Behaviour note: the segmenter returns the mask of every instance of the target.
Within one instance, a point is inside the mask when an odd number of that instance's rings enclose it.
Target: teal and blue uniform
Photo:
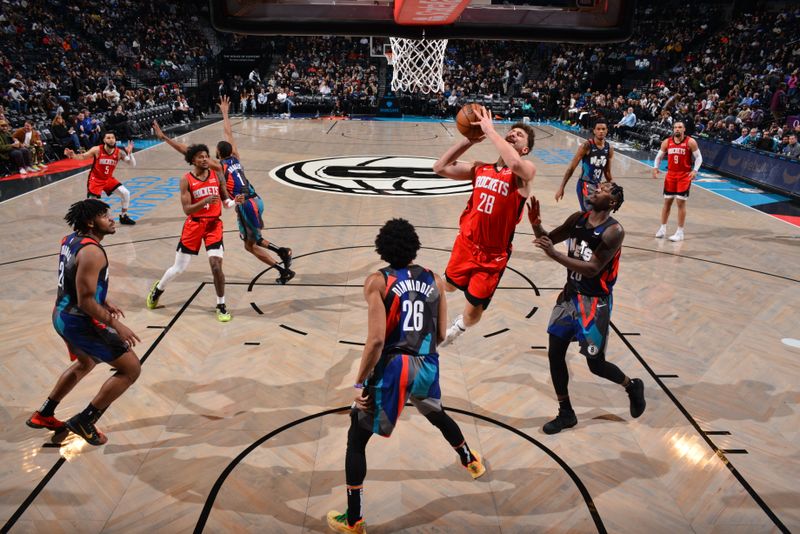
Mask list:
[[[569,269],[566,286],[559,296],[551,316],[548,328],[548,333],[566,340],[576,338],[580,346],[580,352],[590,358],[603,354],[607,343],[608,330],[613,302],[612,292],[618,273],[621,250],[620,248],[605,267],[595,277],[586,277]],[[568,244],[568,257],[589,261],[601,245],[603,233],[610,227],[619,222],[610,217],[598,227],[587,227],[589,212],[582,214],[571,229]]]
[[[439,362],[436,348],[437,340],[439,299],[444,298],[440,293],[433,273],[417,264],[400,269],[386,267],[380,270],[386,284],[386,291],[383,297],[386,314],[386,334],[381,356],[372,374],[368,379],[365,386],[374,400],[374,409],[369,412],[355,411],[360,426],[384,437],[390,436],[406,403],[410,400],[423,415],[436,411],[441,411],[441,393],[439,385]]]
[[[576,191],[578,198],[581,211],[585,212],[591,210],[591,204],[588,199],[595,191],[605,176],[605,171],[610,155],[610,146],[608,142],[604,142],[603,147],[598,147],[593,138],[587,141],[589,150],[586,155],[584,155],[581,161],[581,175],[576,184]]]
[[[62,239],[58,271],[58,293],[52,317],[55,329],[67,344],[71,358],[75,360],[75,351],[88,356],[97,361],[111,362],[128,351],[128,347],[113,328],[97,321],[81,310],[78,304],[76,280],[77,270],[77,257],[80,250],[87,246],[97,246],[105,254],[103,247],[93,238],[81,235],[76,232]],[[108,288],[108,260],[99,272],[95,294],[95,300],[101,305],[105,304]]]
[[[261,231],[264,225],[262,216],[264,208],[263,202],[245,176],[244,170],[237,156],[232,155],[221,160],[225,184],[230,197],[234,198],[239,195],[244,195],[244,203],[236,206],[237,219],[241,240],[259,242],[262,238]]]

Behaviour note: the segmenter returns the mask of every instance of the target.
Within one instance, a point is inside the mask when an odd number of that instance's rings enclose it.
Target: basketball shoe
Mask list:
[[[646,402],[644,394],[644,385],[642,380],[638,378],[634,378],[630,380],[629,385],[625,388],[630,400],[630,413],[633,418],[639,418],[645,410],[646,406]]]
[[[286,247],[282,247],[278,249],[278,254],[283,263],[283,267],[288,270],[290,268],[292,261],[292,250]]]
[[[466,331],[463,321],[463,316],[459,314],[448,329],[444,341],[438,346],[444,347],[452,343],[452,342]]]
[[[108,440],[106,436],[96,428],[95,424],[78,414],[72,417],[65,422],[65,425],[67,429],[84,439],[89,444],[97,446],[105,444]]]
[[[546,423],[543,427],[544,433],[550,435],[558,433],[564,429],[573,427],[577,425],[577,417],[573,411],[563,411],[560,409],[556,418]]]
[[[35,411],[31,417],[26,421],[26,425],[32,428],[39,429],[43,428],[56,431],[64,428],[65,424],[64,422],[59,420],[53,416],[42,416],[39,411]]]
[[[218,304],[216,308],[216,313],[218,321],[223,322],[228,322],[232,320],[232,316],[227,310],[225,304]]]
[[[356,522],[354,525],[350,526],[347,521],[347,512],[342,513],[333,510],[328,512],[327,517],[327,521],[328,525],[334,532],[349,533],[366,534],[366,525],[363,518]]]
[[[470,449],[470,454],[473,458],[473,461],[466,465],[465,467],[469,472],[473,479],[476,479],[483,475],[486,471],[486,469],[483,463],[480,455],[471,450]]]
[[[159,281],[157,280],[153,285],[147,297],[146,302],[146,307],[149,309],[154,309],[158,306],[158,302],[161,295],[164,291],[158,289],[158,285]]]

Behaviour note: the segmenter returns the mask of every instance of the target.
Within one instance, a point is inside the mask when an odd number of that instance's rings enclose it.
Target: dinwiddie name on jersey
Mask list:
[[[490,190],[494,192],[497,192],[504,196],[508,196],[509,190],[509,186],[508,182],[496,178],[485,176],[476,176],[475,188],[481,188]]]
[[[411,291],[415,291],[418,293],[424,294],[426,298],[430,296],[434,289],[434,287],[424,282],[417,280],[404,280],[396,282],[391,291],[400,297],[405,293]]]

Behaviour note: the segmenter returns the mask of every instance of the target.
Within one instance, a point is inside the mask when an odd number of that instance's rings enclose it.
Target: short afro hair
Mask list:
[[[406,219],[396,218],[386,222],[377,235],[375,241],[376,251],[384,261],[388,262],[391,267],[397,269],[407,267],[416,257],[417,253],[421,246],[419,238],[414,227]]]
[[[229,157],[232,155],[233,149],[232,144],[226,141],[219,141],[216,148],[220,158],[224,159]]]
[[[72,228],[73,230],[81,233],[85,233],[89,231],[89,223],[93,221],[96,217],[105,213],[110,209],[109,205],[97,199],[86,199],[78,202],[71,205],[64,219]]]
[[[196,144],[188,146],[185,157],[186,162],[193,165],[194,163],[194,159],[198,153],[205,151],[206,153],[210,155],[210,152],[208,146],[204,144]]]

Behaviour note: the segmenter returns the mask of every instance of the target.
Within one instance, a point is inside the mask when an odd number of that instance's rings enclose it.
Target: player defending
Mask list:
[[[670,241],[676,242],[684,240],[684,228],[686,216],[686,202],[688,198],[691,185],[702,165],[702,156],[696,141],[690,137],[685,135],[685,124],[681,121],[676,121],[673,126],[673,135],[663,141],[655,159],[652,174],[653,179],[657,179],[662,159],[666,153],[668,168],[663,188],[664,200],[661,216],[661,225],[654,237],[659,238],[664,238],[667,232],[667,225],[673,201],[677,198],[678,214],[678,226],[675,234],[669,237]]]
[[[125,314],[107,298],[109,282],[107,256],[100,243],[106,235],[115,234],[115,224],[109,213],[109,205],[95,199],[88,199],[73,204],[64,218],[75,232],[62,239],[59,259],[57,297],[52,317],[55,329],[65,342],[73,364],[61,375],[42,407],[27,420],[27,425],[33,428],[45,428],[56,431],[65,427],[93,445],[101,445],[107,442],[106,436],[96,428],[95,424],[103,412],[136,381],[140,373],[140,361],[131,349],[140,338],[118,320]],[[109,363],[115,370],[114,375],[107,379],[97,394],[85,409],[65,422],[55,419],[54,411],[59,403],[99,362]]]
[[[577,195],[581,211],[585,212],[591,209],[588,199],[605,177],[608,182],[612,182],[611,165],[614,153],[612,147],[606,141],[608,126],[605,119],[600,118],[595,123],[593,130],[593,138],[581,144],[564,175],[561,185],[555,194],[555,198],[557,202],[563,198],[566,185],[580,162],[581,164],[581,175],[577,182]]]
[[[548,233],[541,225],[538,201],[533,198],[529,204],[529,219],[536,237],[534,244],[554,260],[568,269],[566,286],[559,295],[551,316],[548,329],[549,339],[548,357],[552,382],[559,402],[558,416],[544,425],[543,430],[546,434],[555,434],[578,423],[569,398],[568,387],[569,374],[566,362],[566,353],[571,341],[576,338],[592,373],[623,386],[629,395],[631,416],[637,418],[645,411],[644,384],[639,378],[629,379],[617,366],[605,360],[612,303],[612,289],[617,277],[624,233],[623,227],[609,214],[620,208],[624,200],[622,187],[614,183],[603,183],[590,195],[591,211],[573,213],[562,225]],[[558,252],[554,245],[568,239],[568,255]]]
[[[184,159],[193,166],[193,171],[186,173],[180,180],[181,201],[184,212],[187,216],[177,248],[174,264],[164,274],[160,280],[154,283],[146,300],[147,309],[155,309],[168,283],[187,268],[193,256],[198,255],[202,241],[205,245],[213,277],[217,298],[216,314],[219,322],[228,322],[233,318],[226,308],[224,295],[225,287],[225,278],[222,268],[224,251],[223,244],[223,224],[221,218],[221,202],[228,208],[233,207],[235,203],[227,194],[216,173],[209,166],[211,162],[207,145],[188,145]]]
[[[87,183],[87,198],[93,198],[100,199],[103,192],[108,196],[115,194],[121,198],[121,213],[119,217],[120,224],[127,225],[135,225],[136,223],[127,213],[130,202],[130,192],[113,175],[120,158],[135,168],[136,162],[132,153],[133,149],[133,141],[129,142],[124,153],[116,146],[116,138],[114,132],[107,132],[103,138],[103,144],[93,147],[82,154],[76,154],[72,149],[65,149],[64,153],[66,157],[76,160],[82,160],[91,157],[95,159],[89,172]]]
[[[465,138],[447,150],[433,166],[434,172],[451,179],[472,181],[473,192],[460,218],[460,227],[445,273],[447,291],[463,290],[467,301],[463,314],[458,316],[448,330],[442,347],[451,343],[467,329],[477,323],[490,302],[510,257],[515,229],[521,218],[526,199],[531,195],[536,168],[532,162],[523,159],[533,148],[536,131],[526,123],[515,123],[504,137],[496,132],[489,112],[482,105],[477,111],[484,136],[473,140]],[[499,159],[494,163],[456,161],[459,156],[487,137],[499,151]]]
[[[374,433],[387,437],[391,435],[402,409],[409,400],[441,433],[458,454],[461,463],[475,479],[486,473],[480,457],[469,448],[457,423],[442,409],[437,344],[441,343],[447,323],[446,303],[443,280],[431,271],[412,263],[420,247],[420,241],[414,227],[405,219],[392,219],[384,225],[375,240],[376,252],[390,265],[368,276],[364,285],[364,294],[368,307],[368,334],[355,383],[356,394],[350,416],[351,422],[348,433],[345,466],[348,508],[344,513],[332,511],[327,514],[328,525],[336,532],[366,533],[362,510],[363,484],[367,470],[365,448]]]

